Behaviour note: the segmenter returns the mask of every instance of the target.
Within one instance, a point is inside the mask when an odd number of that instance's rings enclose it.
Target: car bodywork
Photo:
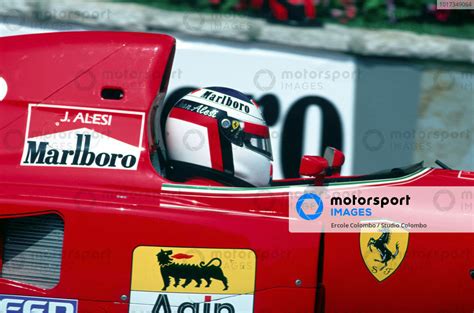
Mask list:
[[[160,146],[160,134],[154,131],[163,102],[172,65],[175,43],[173,38],[165,35],[111,32],[76,32],[0,38],[1,75],[7,85],[6,97],[0,102],[0,249],[4,257],[0,260],[0,300],[7,313],[12,295],[32,297],[10,306],[26,312],[26,303],[32,299],[68,299],[77,301],[74,312],[161,312],[156,307],[143,305],[137,309],[133,295],[134,255],[140,247],[154,247],[158,251],[179,251],[182,258],[211,249],[251,251],[253,256],[247,265],[253,284],[247,292],[251,297],[250,308],[256,312],[471,312],[474,308],[474,283],[470,270],[474,269],[474,237],[473,233],[429,234],[411,234],[406,256],[394,275],[382,282],[377,281],[367,269],[359,252],[359,234],[290,233],[288,229],[288,195],[293,184],[312,184],[312,180],[292,180],[277,182],[270,188],[197,187],[171,182],[165,178],[164,154]],[[474,186],[474,172],[417,167],[365,177],[328,177],[321,182],[328,186],[355,181],[362,185],[370,183],[403,186]],[[99,161],[81,163],[77,146],[86,144],[86,137],[75,137],[63,144],[78,144],[68,148],[40,144],[59,127],[65,132],[76,130],[76,126],[62,128],[56,122],[69,120],[65,113],[74,114],[80,124],[112,138],[122,138],[128,145],[114,152],[113,142],[101,141],[103,155]],[[30,235],[50,222],[51,215],[63,225],[58,257],[34,245],[42,240]],[[204,306],[206,291],[200,291],[203,303],[199,312],[232,312],[224,307]],[[28,220],[21,235],[13,236],[15,221]],[[160,268],[157,261],[148,274],[150,280],[159,279]],[[57,272],[49,271],[49,258],[58,260]],[[116,127],[107,128],[116,121],[129,128],[125,133]],[[63,161],[52,149],[69,151]],[[32,249],[39,251],[28,258],[20,257]],[[33,222],[28,217],[47,216],[44,220]],[[126,147],[134,151],[124,163]],[[41,161],[41,148],[50,159]],[[239,309],[238,303],[233,308],[239,313],[250,309]],[[115,166],[109,166],[115,152]],[[17,246],[11,247],[11,240],[17,240]],[[174,313],[179,304],[171,303]],[[48,284],[48,276],[57,278]],[[224,269],[225,274],[233,269]]]

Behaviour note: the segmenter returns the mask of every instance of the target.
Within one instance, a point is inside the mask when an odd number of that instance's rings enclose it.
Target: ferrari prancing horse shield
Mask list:
[[[378,227],[365,227],[361,229],[360,238],[360,247],[362,257],[370,273],[380,282],[392,275],[399,267],[403,260],[407,251],[409,236],[408,231],[402,228],[396,228],[392,227],[388,228],[383,226],[389,222],[382,222]]]

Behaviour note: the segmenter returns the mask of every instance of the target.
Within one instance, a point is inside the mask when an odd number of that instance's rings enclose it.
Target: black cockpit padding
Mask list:
[[[424,168],[423,165],[424,161],[418,163],[404,167],[394,168],[389,170],[385,170],[366,175],[354,177],[344,177],[328,178],[324,180],[324,185],[330,184],[330,183],[351,182],[365,181],[387,179],[394,179],[403,177],[419,171]]]
[[[390,179],[394,179],[403,177],[419,171],[424,168],[423,165],[423,161],[412,165],[390,169],[377,172],[366,175],[351,177],[340,177],[328,178],[324,179],[323,185],[327,186],[332,183],[355,182],[361,182],[375,180]],[[301,179],[289,181],[273,181],[270,186],[280,186],[303,185],[309,185],[313,184],[314,180],[313,178],[301,178]]]

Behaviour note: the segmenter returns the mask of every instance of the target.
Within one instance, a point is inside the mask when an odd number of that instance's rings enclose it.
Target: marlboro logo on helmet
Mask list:
[[[214,102],[219,103],[246,113],[250,113],[250,109],[249,105],[242,102],[230,96],[224,94],[220,95],[217,93],[210,91],[206,90],[201,96],[202,98],[213,101]]]

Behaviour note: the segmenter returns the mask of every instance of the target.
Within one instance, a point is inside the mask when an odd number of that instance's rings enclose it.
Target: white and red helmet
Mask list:
[[[165,124],[165,138],[168,157],[172,171],[186,177],[196,176],[202,176],[229,184],[243,186],[268,186],[271,180],[272,154],[269,130],[256,103],[250,98],[239,91],[222,87],[210,87],[193,91],[182,98],[171,108]]]

